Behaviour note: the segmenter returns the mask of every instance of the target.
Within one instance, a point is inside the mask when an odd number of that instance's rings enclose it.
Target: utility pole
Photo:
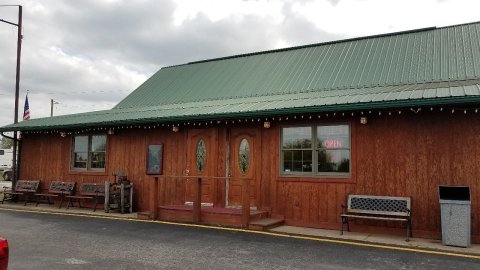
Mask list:
[[[17,50],[16,73],[16,80],[15,95],[14,124],[18,123],[18,112],[19,102],[20,66],[21,51],[22,37],[22,5],[0,5],[1,6],[17,6],[19,10],[18,11],[18,22],[17,24],[4,20],[0,19],[0,21],[9,24],[16,26],[18,30],[17,35]],[[13,139],[13,159],[12,163],[13,169],[13,175],[12,184],[13,188],[16,185],[17,177],[17,131],[14,131]]]
[[[54,105],[55,104],[60,104],[58,102],[53,100],[52,98],[50,103],[52,104],[50,104],[51,108],[51,112],[50,117],[53,117]]]

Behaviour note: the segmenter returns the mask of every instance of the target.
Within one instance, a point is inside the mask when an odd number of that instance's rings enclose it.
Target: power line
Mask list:
[[[40,92],[30,91],[29,94],[32,95],[56,95],[69,96],[73,94],[77,94],[81,95],[88,94],[88,95],[93,94],[102,94],[123,93],[128,93],[132,91],[130,90],[98,90],[96,91],[78,91],[60,92],[56,91]],[[0,95],[5,95],[9,93],[10,93],[10,91],[4,90],[0,90]]]

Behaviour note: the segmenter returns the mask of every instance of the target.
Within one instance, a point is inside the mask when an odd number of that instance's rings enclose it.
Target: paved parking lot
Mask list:
[[[349,245],[262,235],[245,232],[219,230],[127,220],[117,220],[94,217],[76,216],[67,216],[60,214],[37,213],[0,209],[0,233],[9,239],[11,247],[11,269],[480,269],[480,260],[454,257]]]

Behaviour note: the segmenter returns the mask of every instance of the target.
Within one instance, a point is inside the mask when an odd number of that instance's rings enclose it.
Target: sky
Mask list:
[[[24,101],[28,90],[31,119],[50,116],[51,99],[55,100],[54,115],[59,115],[109,109],[119,102],[162,67],[213,58],[370,35],[436,26],[438,27],[480,21],[480,1],[473,0],[268,0],[83,0],[0,0],[0,7],[0,19],[16,23],[18,19],[18,7],[1,6],[10,4],[23,6],[23,31],[20,83],[19,120],[22,120]],[[14,109],[17,33],[17,27],[0,22],[0,126],[13,123]]]

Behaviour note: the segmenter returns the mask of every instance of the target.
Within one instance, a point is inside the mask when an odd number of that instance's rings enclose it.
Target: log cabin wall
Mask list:
[[[444,112],[429,112],[425,111],[417,114],[406,112],[400,115],[368,115],[368,124],[360,125],[358,117],[316,121],[314,123],[337,122],[350,122],[352,130],[352,179],[345,181],[341,179],[325,181],[313,178],[289,178],[280,176],[279,167],[280,128],[303,123],[298,121],[273,122],[270,129],[258,128],[261,144],[257,144],[259,158],[257,158],[258,180],[257,206],[271,211],[272,215],[284,217],[289,225],[339,229],[341,206],[345,201],[347,193],[412,197],[413,222],[414,236],[440,238],[440,212],[438,198],[438,185],[470,185],[473,217],[472,229],[473,241],[480,242],[479,196],[480,192],[480,119],[478,115]],[[71,136],[63,138],[58,134],[26,134],[22,140],[20,178],[41,180],[45,189],[52,180],[65,180],[81,182],[102,182],[107,179],[113,181],[112,172],[123,171],[135,184],[136,211],[150,211],[149,199],[153,177],[145,173],[147,144],[164,143],[164,175],[184,175],[187,161],[187,128],[182,128],[177,134],[168,129],[153,129],[119,130],[107,139],[107,164],[105,173],[76,173],[70,171]],[[184,179],[160,181],[160,189],[163,193],[159,204],[170,204],[183,203],[185,191]],[[226,176],[226,137],[228,125],[211,127],[216,131],[216,176]],[[362,231],[378,231],[387,230],[404,234],[404,226],[394,222],[358,221],[353,224],[352,229]],[[215,206],[222,206],[225,202],[225,180],[216,180],[217,195],[212,199]]]

